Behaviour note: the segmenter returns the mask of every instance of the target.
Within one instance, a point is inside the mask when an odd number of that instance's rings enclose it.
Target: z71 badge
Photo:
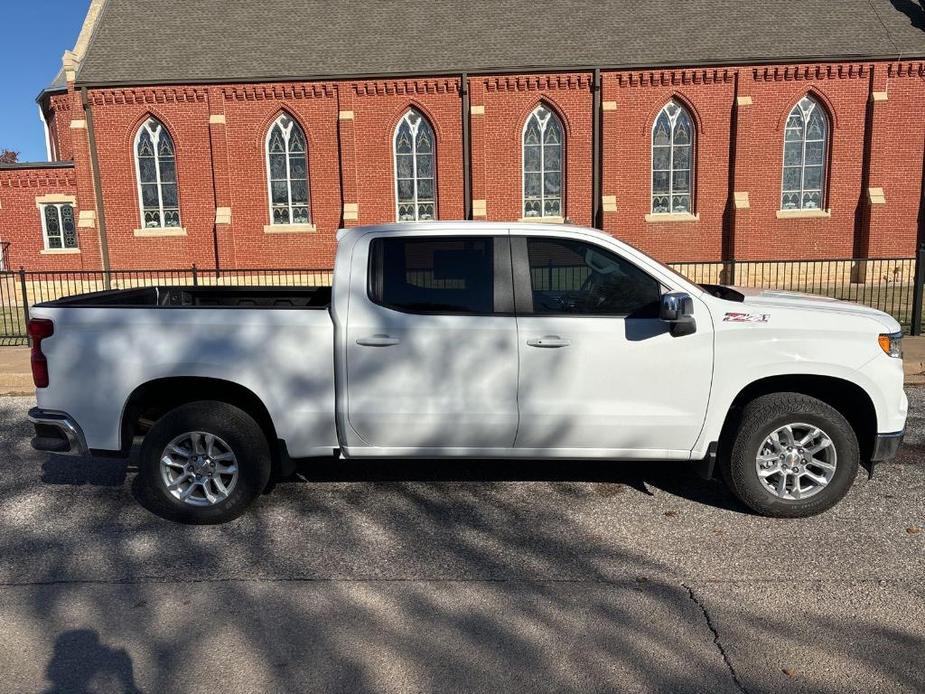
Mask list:
[[[736,312],[726,312],[722,321],[735,322],[763,323],[768,322],[770,314],[738,313]]]

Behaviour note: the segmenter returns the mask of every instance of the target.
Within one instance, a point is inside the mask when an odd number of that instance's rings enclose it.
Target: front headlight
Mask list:
[[[897,332],[888,334],[880,334],[878,337],[878,342],[881,348],[888,356],[896,358],[902,358],[902,332]]]

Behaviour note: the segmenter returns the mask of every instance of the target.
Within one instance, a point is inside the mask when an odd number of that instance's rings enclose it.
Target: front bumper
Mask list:
[[[871,462],[879,462],[889,460],[895,457],[904,437],[905,430],[897,432],[884,434],[877,434],[874,444],[873,451],[871,457]]]
[[[63,412],[50,411],[39,408],[32,408],[28,414],[29,421],[34,425],[36,434],[31,441],[32,446],[35,450],[52,452],[64,455],[85,456],[90,454],[83,432],[77,423],[67,414]]]

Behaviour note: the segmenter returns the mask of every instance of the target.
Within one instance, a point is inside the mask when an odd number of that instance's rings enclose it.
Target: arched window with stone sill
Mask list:
[[[564,185],[563,162],[564,131],[561,121],[547,105],[540,104],[529,115],[524,125],[522,133],[522,193],[524,218],[563,218],[563,195]]]
[[[693,214],[694,152],[695,132],[692,119],[687,109],[677,101],[671,99],[657,115],[652,128],[652,143],[651,164],[652,168],[651,209],[652,214]]]
[[[175,150],[173,141],[165,126],[153,117],[147,119],[139,128],[136,134],[134,148],[138,194],[142,228],[173,228],[181,226],[179,208]]]
[[[826,162],[828,146],[829,119],[822,105],[812,96],[806,95],[790,111],[785,125],[781,196],[781,210],[808,210],[824,208],[824,194],[826,182]]]
[[[310,214],[307,157],[307,142],[304,131],[292,117],[284,113],[277,118],[268,129],[265,145],[268,188],[270,221],[271,225],[310,224]]]
[[[435,136],[432,126],[420,112],[411,107],[403,116],[396,127],[393,142],[394,167],[397,217],[398,221],[423,221],[436,219],[435,152]]]

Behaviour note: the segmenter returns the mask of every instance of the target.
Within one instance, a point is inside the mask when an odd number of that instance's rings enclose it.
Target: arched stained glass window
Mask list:
[[[695,134],[691,117],[682,105],[672,100],[658,114],[652,128],[652,214],[692,213],[693,163],[693,150]]]
[[[794,107],[788,116],[785,127],[781,203],[781,210],[804,209],[822,209],[825,184],[825,167],[828,136],[828,118],[823,108],[813,97],[805,96]]]
[[[524,218],[563,217],[562,193],[564,182],[562,160],[562,154],[564,139],[562,124],[556,115],[546,106],[541,104],[528,117],[524,126],[522,135],[523,177],[523,214]]]
[[[305,133],[290,115],[281,114],[269,128],[266,139],[266,158],[269,187],[270,220],[272,225],[306,224],[310,223],[307,159],[307,146]]]
[[[175,154],[173,142],[165,127],[157,119],[149,118],[137,131],[135,141],[135,159],[142,228],[180,227]]]
[[[426,118],[415,109],[409,109],[398,123],[393,141],[396,188],[397,216],[398,221],[432,220],[436,218],[435,175],[435,138],[433,130]]]

